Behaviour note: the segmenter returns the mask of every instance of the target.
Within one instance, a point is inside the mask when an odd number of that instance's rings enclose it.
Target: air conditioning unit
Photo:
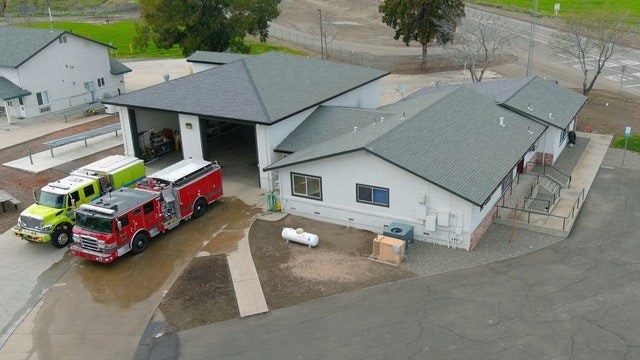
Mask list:
[[[398,265],[404,259],[405,253],[405,241],[389,237],[382,235],[378,235],[373,241],[373,246],[372,257],[378,260]]]
[[[414,229],[412,225],[402,223],[398,222],[391,222],[388,226],[384,226],[383,235],[403,240],[406,242],[406,248],[413,244],[414,236]]]

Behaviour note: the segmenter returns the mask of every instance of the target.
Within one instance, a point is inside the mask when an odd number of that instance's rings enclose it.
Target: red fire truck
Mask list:
[[[138,254],[146,250],[150,238],[173,228],[180,224],[181,220],[200,217],[206,212],[208,205],[223,195],[220,165],[205,160],[183,160],[144,179],[134,189],[122,188],[82,205],[76,209],[76,223],[73,228],[73,242],[70,248],[72,254],[97,262],[109,263],[128,252]]]

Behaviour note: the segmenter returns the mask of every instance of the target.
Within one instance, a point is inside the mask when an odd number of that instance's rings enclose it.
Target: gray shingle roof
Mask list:
[[[383,134],[400,125],[405,120],[398,116],[375,123],[369,123],[369,124],[350,131],[311,146],[306,147],[289,155],[277,162],[265,168],[264,170],[271,170],[283,167],[334,156],[364,149],[373,141]]]
[[[291,153],[326,141],[349,132],[353,132],[354,127],[362,128],[385,119],[389,119],[398,116],[392,113],[377,110],[339,107],[330,107],[320,106],[295,129],[276,147],[275,151]]]
[[[0,99],[5,101],[25,96],[32,94],[29,91],[22,89],[18,86],[4,77],[0,76]]]
[[[546,126],[496,105],[492,98],[465,88],[460,88],[406,121],[403,125],[379,138],[370,145],[370,151],[408,171],[477,205],[483,205],[501,181],[545,130]],[[500,117],[503,117],[505,126],[500,126]]]
[[[583,106],[587,99],[587,97],[574,91],[560,87],[556,82],[534,77],[523,87],[509,98],[504,101],[503,105],[512,109],[536,118],[544,122],[564,130],[568,126]]]
[[[205,51],[197,50],[187,58],[187,62],[205,63],[209,64],[222,65],[249,57],[254,56],[249,54],[240,54],[223,52],[219,52]]]
[[[587,97],[558,85],[555,81],[547,80],[537,77],[525,77],[523,78],[511,78],[462,84],[445,85],[438,88],[434,87],[426,87],[410,95],[408,99],[439,93],[447,93],[458,87],[465,87],[491,97],[500,104],[513,110],[538,119],[543,122],[562,129],[566,128],[577,114],[586,101]]]
[[[16,68],[33,56],[65,32],[61,30],[54,30],[52,31],[40,29],[22,27],[6,26],[0,26],[0,66],[5,67]]]
[[[545,130],[546,126],[495,104],[492,98],[462,87],[441,98],[419,112],[403,121],[386,121],[382,124],[371,125],[354,133],[349,133],[298,151],[264,169],[270,170],[359,150],[368,151],[411,173],[453,193],[477,205],[483,205],[501,181]],[[500,125],[499,117],[503,117],[504,127]]]
[[[112,98],[104,102],[110,104],[163,110],[191,114],[206,117],[219,117],[257,123],[272,124],[307,109],[315,106],[387,75],[386,71],[312,58],[307,58],[275,52],[272,52],[244,59],[154,86]]]
[[[449,92],[453,89],[463,86],[493,98],[498,102],[502,102],[509,98],[533,79],[533,77],[524,77],[522,78],[508,78],[493,80],[487,80],[479,82],[473,82],[462,84],[456,84],[440,86],[439,88],[434,86],[426,87],[415,92],[408,97],[409,98],[440,92]]]
[[[79,35],[66,32],[62,30],[51,30],[35,28],[7,26],[0,26],[0,67],[4,67],[17,68],[58,38],[60,36],[64,34],[84,39],[106,47],[114,48],[112,46],[95,41]]]
[[[116,75],[127,73],[132,71],[132,69],[131,69],[117,60],[111,57],[109,57],[110,69],[111,74]]]

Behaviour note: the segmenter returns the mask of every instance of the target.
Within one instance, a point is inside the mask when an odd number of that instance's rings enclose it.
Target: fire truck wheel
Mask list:
[[[147,235],[143,233],[138,233],[134,238],[132,242],[131,250],[133,254],[137,254],[141,253],[146,249],[148,245],[149,239]]]
[[[205,213],[207,209],[207,204],[205,200],[201,198],[196,201],[194,205],[194,209],[192,217],[194,218],[198,218],[205,214]]]
[[[70,230],[70,226],[66,225],[59,225],[54,231],[52,235],[51,242],[54,247],[59,248],[63,248],[67,246],[70,242],[71,237]]]

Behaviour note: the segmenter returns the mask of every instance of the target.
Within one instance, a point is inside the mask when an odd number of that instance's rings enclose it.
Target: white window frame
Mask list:
[[[293,196],[302,197],[310,199],[322,201],[322,177],[305,174],[295,173],[291,172],[291,192]],[[318,181],[318,189],[319,195],[310,195],[309,192],[310,188],[309,187],[310,181]],[[296,179],[303,179],[305,187],[304,192],[296,192]]]
[[[44,106],[49,104],[50,102],[48,95],[48,92],[45,90],[37,93],[36,94],[37,102],[39,106]]]

